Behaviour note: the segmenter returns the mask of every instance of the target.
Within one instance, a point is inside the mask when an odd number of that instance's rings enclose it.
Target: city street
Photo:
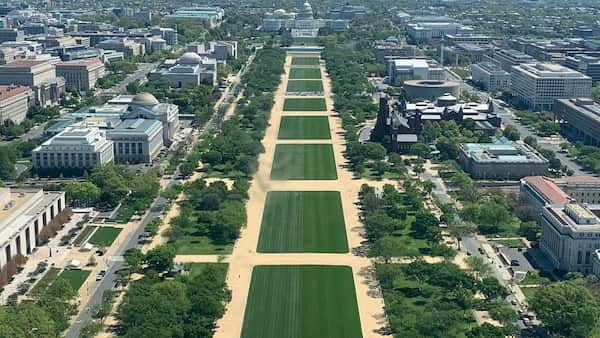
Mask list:
[[[525,304],[525,297],[518,285],[513,283],[512,276],[508,270],[508,266],[505,266],[489,243],[483,238],[478,238],[478,236],[462,236],[460,243],[460,250],[470,256],[481,258],[490,268],[491,275],[498,279],[500,283],[511,291],[511,295],[506,298],[509,304],[513,298],[517,300],[517,304],[510,304],[516,310],[523,310],[522,304]],[[431,163],[428,161],[424,164],[425,172],[420,175],[423,181],[428,180],[432,181],[435,186],[432,192],[441,203],[449,203],[456,206],[459,202],[454,200],[449,194],[445,183],[439,176],[436,169],[432,167]],[[463,226],[462,221],[458,215],[455,215],[455,226]],[[519,320],[518,325],[524,328],[524,325]]]
[[[109,269],[106,275],[100,282],[94,283],[88,292],[92,295],[83,307],[73,323],[68,330],[66,336],[68,338],[78,338],[80,330],[86,322],[92,320],[91,314],[88,309],[101,302],[103,292],[114,287],[118,271],[126,266],[121,255],[130,248],[139,247],[137,243],[138,236],[144,232],[145,226],[155,218],[160,217],[167,201],[159,195],[152,204],[149,210],[138,224],[137,229],[130,234],[116,252],[120,254],[108,259],[113,263],[109,265]],[[232,99],[236,88],[239,84],[242,76],[248,67],[254,59],[255,54],[253,52],[244,66],[232,80],[221,97],[215,104],[215,112],[198,133],[193,133],[192,144],[196,142],[199,137],[208,132],[220,126],[226,107]],[[170,179],[167,184],[163,185],[162,191],[166,189],[178,181]],[[173,177],[179,177],[179,167],[172,176]],[[193,147],[188,147],[187,152],[191,151]]]
[[[163,198],[159,196],[152,204],[149,210],[138,224],[137,230],[131,232],[127,238],[123,242],[117,251],[118,256],[108,257],[109,264],[108,265],[108,270],[105,277],[99,282],[93,282],[92,287],[85,291],[81,288],[80,292],[87,292],[91,294],[88,303],[83,306],[81,311],[74,322],[67,331],[66,338],[78,338],[81,328],[87,321],[92,320],[91,314],[89,310],[93,305],[101,302],[104,290],[111,290],[115,285],[115,281],[117,278],[117,272],[126,266],[121,255],[127,250],[137,246],[138,236],[144,232],[144,227],[150,222],[161,215],[162,210],[165,206],[167,201]],[[163,190],[169,187],[165,186]],[[94,278],[93,275],[88,278]],[[174,183],[172,181],[169,186]]]
[[[147,76],[151,71],[155,69],[158,63],[138,63],[138,69],[133,73],[128,75],[124,80],[112,87],[107,89],[100,89],[96,90],[95,94],[96,96],[105,95],[111,96],[118,95],[125,92],[126,86],[130,83],[137,81],[146,81]]]

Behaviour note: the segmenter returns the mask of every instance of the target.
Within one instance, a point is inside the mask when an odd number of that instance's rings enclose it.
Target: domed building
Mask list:
[[[300,20],[310,20],[314,19],[312,6],[311,6],[309,2],[305,2],[302,7],[300,11],[297,16],[297,19]]]
[[[182,55],[178,61],[179,64],[186,65],[195,65],[200,64],[202,63],[202,59],[197,53],[191,52],[187,52]]]
[[[153,94],[144,92],[134,95],[122,95],[118,96],[113,99],[108,101],[107,105],[116,104],[127,105],[126,111],[122,118],[127,119],[143,119],[156,120],[161,122],[162,126],[163,144],[170,145],[176,132],[179,127],[179,106],[168,103],[160,103]]]
[[[112,150],[114,154],[111,158],[120,163],[150,163],[157,157],[163,147],[171,145],[179,127],[179,107],[174,104],[159,102],[154,95],[145,92],[134,95],[120,95],[110,100],[105,105],[85,107],[75,112],[65,114],[58,118],[56,123],[45,132],[46,135],[54,135],[52,139],[68,128],[88,129],[93,128],[100,130],[106,134],[106,138],[111,141],[113,145]]]
[[[147,106],[152,106],[160,104],[160,102],[156,99],[154,95],[151,94],[146,92],[136,94],[132,99],[131,102],[132,105]]]
[[[186,52],[178,60],[166,60],[162,67],[155,71],[151,72],[147,77],[151,80],[158,80],[162,78],[167,78],[170,82],[172,87],[177,88],[181,88],[187,85],[196,85],[205,84],[217,86],[217,60],[213,58],[203,57],[194,52]]]
[[[316,19],[314,15],[314,10],[309,2],[304,2],[302,6],[298,10],[298,14],[288,12],[282,9],[278,9],[270,13],[266,13],[263,21],[263,25],[262,29],[267,32],[275,32],[283,30],[291,30],[292,36],[297,37],[316,37],[320,29],[326,27],[336,32],[346,31],[349,27],[349,21],[340,19]]]

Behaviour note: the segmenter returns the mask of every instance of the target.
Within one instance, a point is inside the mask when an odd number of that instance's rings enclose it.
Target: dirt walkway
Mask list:
[[[352,267],[362,328],[363,337],[378,337],[376,330],[386,325],[383,300],[373,274],[373,266],[370,259],[349,254],[318,254],[310,253],[288,254],[259,254],[255,252],[257,246],[263,209],[267,192],[273,190],[331,190],[340,191],[342,200],[347,235],[350,248],[358,247],[364,239],[361,235],[363,228],[359,221],[359,213],[355,203],[361,186],[364,182],[381,187],[384,183],[396,184],[392,181],[370,181],[354,179],[352,173],[345,168],[343,131],[340,120],[333,111],[333,102],[330,96],[325,96],[328,113],[318,112],[305,113],[299,112],[282,112],[291,61],[291,56],[287,55],[285,69],[277,92],[268,127],[263,142],[266,151],[259,156],[259,167],[249,191],[249,200],[247,205],[248,223],[241,233],[240,239],[235,244],[232,255],[224,260],[230,263],[227,279],[228,286],[232,291],[232,298],[223,317],[217,323],[215,338],[240,337],[253,266],[262,265],[289,264],[294,265],[303,264],[344,265]],[[269,178],[276,144],[287,142],[277,140],[281,115],[325,115],[329,115],[329,121],[332,137],[331,141],[322,140],[317,143],[331,143],[334,150],[338,179],[327,181],[273,181]],[[214,261],[218,257],[193,257],[177,256],[175,260],[183,262]],[[321,65],[325,93],[331,92],[331,84],[326,74],[325,67]],[[294,143],[315,143],[314,141],[294,140]]]

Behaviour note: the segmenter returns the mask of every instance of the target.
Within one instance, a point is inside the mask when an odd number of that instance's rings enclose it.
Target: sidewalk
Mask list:
[[[59,266],[71,249],[70,246],[59,246],[60,240],[63,236],[67,235],[70,230],[80,221],[84,218],[84,214],[78,213],[74,213],[70,221],[46,244],[37,248],[27,257],[28,259],[21,272],[15,275],[13,281],[4,287],[4,289],[0,295],[0,303],[4,304],[9,296],[17,292],[18,285],[32,278],[27,275],[35,270],[40,262],[48,262],[48,268],[42,273],[33,277],[37,279],[35,283],[30,286],[30,290],[43,276],[50,267]],[[19,300],[23,298],[23,296],[19,296]]]

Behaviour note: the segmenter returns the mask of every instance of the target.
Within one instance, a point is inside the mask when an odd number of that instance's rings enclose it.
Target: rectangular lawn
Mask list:
[[[304,66],[315,65],[319,65],[320,59],[317,57],[293,57],[292,60],[292,65],[299,65]]]
[[[256,266],[253,271],[242,331],[241,338],[361,338],[362,334],[351,267],[338,266],[300,265],[302,266]]]
[[[321,80],[289,80],[287,87],[287,92],[323,92],[323,84]]]
[[[337,175],[333,149],[331,144],[278,144],[276,147],[271,173],[271,179],[276,180],[333,180],[337,179]]]
[[[122,228],[111,227],[107,226],[103,226],[98,228],[91,237],[88,241],[88,243],[98,246],[103,247],[107,247],[111,245],[117,237],[122,230]]]
[[[176,253],[179,255],[193,255],[216,254],[230,254],[232,250],[233,244],[221,244],[215,243],[207,237],[201,236],[184,235],[175,241]]]
[[[286,98],[284,102],[284,111],[326,111],[326,104],[324,98]]]
[[[59,274],[58,278],[63,278],[67,280],[70,284],[74,291],[78,291],[89,275],[91,271],[85,270],[65,270]]]
[[[228,268],[228,263],[188,263],[185,268],[189,268],[189,277],[193,278],[194,277],[201,274],[209,267],[215,267],[218,271],[223,280],[225,280]]]
[[[272,191],[268,193],[265,205],[257,251],[270,253],[293,252],[346,253],[348,249],[340,192],[334,191]]]
[[[329,125],[327,116],[282,116],[278,137],[280,139],[329,139],[331,138]]]
[[[290,74],[289,79],[321,79],[321,73],[320,68],[296,68],[292,67],[290,70]]]

